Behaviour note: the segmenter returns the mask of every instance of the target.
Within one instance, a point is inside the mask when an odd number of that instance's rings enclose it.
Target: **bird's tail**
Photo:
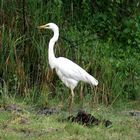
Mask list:
[[[93,86],[97,86],[98,84],[98,80],[97,80],[92,76],[89,74],[86,76],[86,82],[87,82],[93,85]]]

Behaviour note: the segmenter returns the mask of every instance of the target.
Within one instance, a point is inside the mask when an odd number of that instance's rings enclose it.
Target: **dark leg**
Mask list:
[[[83,94],[84,86],[85,85],[81,84],[80,91],[80,107],[83,108]]]
[[[71,90],[71,96],[69,106],[69,115],[71,115],[72,110],[72,106],[74,98],[74,92],[72,88]]]

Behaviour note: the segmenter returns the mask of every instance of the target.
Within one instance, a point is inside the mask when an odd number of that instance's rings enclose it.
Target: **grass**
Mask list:
[[[134,109],[137,110],[140,106],[138,102],[122,105],[121,110],[119,106],[117,107],[106,107],[102,105],[97,105],[93,107],[95,108],[90,108],[90,113],[91,113],[95,116],[100,119],[109,119],[113,124],[111,127],[107,128],[102,125],[89,127],[84,126],[79,124],[66,121],[61,121],[59,120],[65,119],[68,115],[66,111],[62,111],[61,110],[59,114],[50,115],[46,116],[37,114],[35,107],[31,105],[27,105],[24,101],[17,102],[15,99],[12,104],[15,104],[19,111],[13,110],[8,110],[7,108],[5,111],[1,105],[0,112],[0,139],[5,140],[20,140],[24,139],[29,140],[57,140],[55,139],[64,140],[95,140],[93,139],[100,140],[117,140],[121,139],[132,140],[136,140],[140,139],[140,117],[136,116],[130,116],[123,112]]]
[[[1,48],[0,55],[0,73],[1,81],[4,81],[8,89],[8,93],[11,94],[17,92],[17,94],[25,97],[29,90],[35,87],[40,91],[43,85],[47,83],[48,90],[58,93],[57,90],[59,90],[61,86],[59,86],[61,83],[56,76],[50,74],[48,64],[48,43],[53,33],[45,30],[43,31],[38,30],[37,26],[50,22],[56,23],[60,29],[60,37],[55,48],[56,57],[63,56],[70,59],[85,69],[99,81],[99,84],[96,95],[94,99],[97,103],[101,102],[107,104],[114,102],[119,98],[130,99],[136,99],[139,97],[140,85],[139,86],[140,80],[139,54],[139,50],[135,50],[133,45],[132,49],[128,44],[127,46],[118,42],[113,42],[112,40],[113,36],[103,40],[98,37],[98,32],[102,31],[101,29],[95,28],[95,22],[93,17],[87,16],[90,20],[88,21],[80,12],[81,18],[80,16],[81,21],[77,20],[79,12],[71,9],[77,2],[75,1],[69,2],[57,1],[47,1],[30,0],[25,3],[14,0],[12,2],[1,0],[0,9],[1,7],[0,15],[2,15],[2,24],[0,27],[0,44]],[[83,92],[93,92],[84,86]],[[83,6],[87,9],[86,1]],[[99,19],[98,25],[102,23]],[[101,15],[97,13],[97,17]],[[67,8],[71,5],[71,8]],[[107,28],[108,30],[108,23]]]
[[[0,80],[0,108],[0,139],[12,140],[27,139],[33,140],[38,139],[44,140],[48,139],[52,140],[61,139],[67,140],[104,139],[120,139],[135,140],[140,139],[140,118],[130,116],[121,112],[133,109],[140,109],[140,103],[130,103],[125,105],[122,101],[131,99],[136,100],[140,98],[140,68],[139,63],[140,57],[139,52],[139,48],[135,48],[134,43],[126,44],[113,39],[115,34],[120,35],[120,30],[118,33],[112,28],[111,32],[116,32],[113,34],[109,34],[109,38],[103,38],[108,35],[108,34],[102,35],[102,24],[107,26],[104,31],[109,28],[108,22],[100,20],[100,12],[94,12],[98,15],[88,16],[87,2],[82,4],[84,9],[82,14],[78,12],[80,8],[81,4],[77,5],[77,12],[73,9],[76,1],[71,1],[67,3],[62,1],[44,1],[32,0],[24,2],[23,3],[16,0],[10,1],[1,0],[0,7],[0,13],[2,21],[0,25]],[[79,85],[75,90],[79,93],[83,94],[84,98],[84,109],[101,119],[110,119],[113,123],[112,127],[106,128],[101,125],[92,127],[87,127],[74,123],[58,121],[67,117],[67,103],[68,91],[65,91],[65,87],[56,75],[52,74],[48,67],[48,53],[47,46],[52,33],[48,31],[40,31],[36,28],[38,25],[47,23],[48,22],[53,22],[59,25],[60,29],[60,37],[55,49],[56,56],[63,56],[70,59],[78,64],[85,69],[99,81],[99,85],[96,90],[91,90],[90,86]],[[59,108],[63,108],[64,104],[66,105],[62,112],[56,115],[47,116],[37,115],[34,105],[39,106],[56,106]],[[135,28],[131,32],[130,37],[124,33],[121,32],[121,37],[124,34],[124,41],[134,42],[132,38],[136,38],[135,43],[139,41],[139,29],[135,34]],[[22,111],[13,111],[3,110],[5,104],[16,104]],[[79,94],[76,94],[74,113],[79,107]],[[92,106],[93,102],[97,104],[101,103],[107,105],[115,106],[115,107],[105,107],[101,105]],[[21,97],[22,101],[17,101],[17,95]],[[139,21],[134,20],[134,24],[139,25]],[[130,21],[132,16],[128,18],[131,26],[132,23]],[[117,24],[116,29],[122,27]],[[126,28],[130,30],[129,23]],[[55,97],[49,101],[50,96]],[[111,21],[111,26],[115,27],[115,26]],[[116,107],[116,103],[121,100]],[[15,96],[11,100],[11,96]],[[136,16],[135,11],[133,16]]]

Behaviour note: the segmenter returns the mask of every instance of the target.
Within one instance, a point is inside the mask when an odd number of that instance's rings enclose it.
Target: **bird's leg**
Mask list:
[[[71,90],[71,96],[69,106],[69,115],[71,115],[72,110],[72,106],[74,98],[74,92],[72,88]]]
[[[80,102],[82,109],[83,107],[83,91],[84,87],[82,83],[81,85],[80,90],[80,100],[81,104]]]

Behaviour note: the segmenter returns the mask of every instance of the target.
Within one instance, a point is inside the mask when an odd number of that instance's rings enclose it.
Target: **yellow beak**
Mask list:
[[[47,26],[45,25],[40,25],[42,26],[38,26],[38,29],[43,29]]]

